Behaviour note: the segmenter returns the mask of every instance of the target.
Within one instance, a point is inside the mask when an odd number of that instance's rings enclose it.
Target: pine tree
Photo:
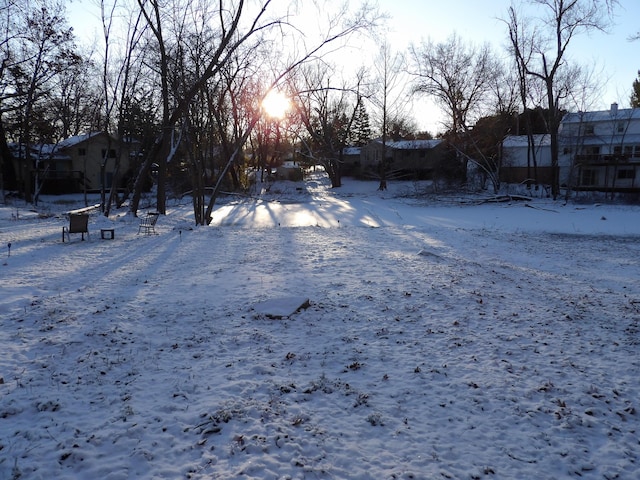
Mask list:
[[[633,83],[633,90],[630,99],[631,106],[632,108],[636,108],[640,107],[640,69],[638,72],[638,77]]]
[[[349,141],[354,146],[365,146],[371,139],[371,130],[368,112],[366,110],[364,103],[360,100],[354,119],[352,129],[351,129]]]

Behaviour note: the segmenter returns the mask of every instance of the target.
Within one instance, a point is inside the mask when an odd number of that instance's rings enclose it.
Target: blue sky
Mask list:
[[[389,39],[399,49],[412,42],[416,43],[429,38],[435,41],[445,40],[454,32],[467,41],[478,43],[488,42],[498,49],[504,49],[508,40],[506,26],[499,18],[506,18],[507,11],[512,2],[508,0],[379,0],[380,8],[392,15]],[[614,19],[614,25],[609,34],[597,32],[590,35],[582,35],[575,37],[567,54],[569,58],[573,58],[586,65],[595,65],[597,71],[601,71],[606,83],[606,87],[595,108],[606,109],[615,101],[622,107],[628,107],[632,84],[640,67],[640,41],[629,42],[628,37],[640,31],[640,0],[620,0],[620,6]],[[429,130],[435,129],[433,121],[427,120],[426,124]]]
[[[394,49],[403,51],[411,42],[418,43],[425,38],[443,42],[454,32],[467,41],[477,43],[489,42],[499,51],[506,46],[507,38],[506,25],[498,19],[505,17],[512,0],[378,0],[381,10],[390,14],[388,39]],[[620,6],[614,19],[614,25],[609,34],[597,32],[590,35],[575,37],[567,56],[587,65],[595,65],[595,69],[602,72],[606,87],[595,108],[606,109],[615,101],[622,107],[628,107],[632,84],[640,67],[640,41],[629,42],[628,37],[640,31],[640,0],[620,0]],[[80,35],[91,24],[97,25],[95,0],[73,0],[68,6],[71,24]],[[420,99],[415,102],[414,115],[420,127],[434,133],[438,131],[440,123],[440,113],[427,101]],[[275,1],[273,6],[284,2]]]

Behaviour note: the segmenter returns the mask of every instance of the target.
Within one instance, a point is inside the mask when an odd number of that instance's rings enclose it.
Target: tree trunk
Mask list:
[[[550,139],[551,157],[552,179],[551,191],[553,199],[557,200],[559,193],[559,124],[558,117],[559,115],[557,102],[555,101],[554,88],[554,81],[553,77],[547,76],[546,84],[547,88],[547,96],[549,108],[549,127]]]
[[[5,187],[13,188],[17,188],[17,177],[15,169],[13,156],[8,146],[4,124],[0,117],[0,190],[4,198]]]

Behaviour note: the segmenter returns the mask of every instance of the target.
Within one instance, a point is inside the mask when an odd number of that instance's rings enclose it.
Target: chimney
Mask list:
[[[611,116],[616,116],[618,112],[618,104],[615,102],[611,104],[611,107],[610,112]]]

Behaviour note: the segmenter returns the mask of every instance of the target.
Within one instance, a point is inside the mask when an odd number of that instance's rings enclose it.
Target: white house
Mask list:
[[[613,104],[609,110],[603,111],[568,113],[561,122],[558,140],[559,144],[558,161],[560,185],[578,190],[617,191],[640,191],[640,109],[619,109],[617,104]],[[518,183],[530,178],[537,178],[540,183],[549,183],[553,172],[551,168],[551,149],[548,135],[536,135],[531,149],[525,136],[508,136],[503,140],[502,153],[501,180],[510,183]],[[535,152],[537,170],[533,168],[532,152]]]
[[[609,110],[603,111],[568,113],[563,119],[560,132],[560,154],[572,159],[574,187],[583,190],[620,191],[640,191],[640,109],[621,109],[614,103]]]
[[[520,183],[537,178],[539,183],[548,184],[552,183],[553,173],[551,166],[551,159],[550,138],[548,134],[533,135],[530,142],[527,135],[514,136],[507,136],[502,142],[502,159],[500,173],[500,181],[507,183]],[[565,162],[560,167],[560,175],[561,183],[566,182],[568,171],[565,158]]]

